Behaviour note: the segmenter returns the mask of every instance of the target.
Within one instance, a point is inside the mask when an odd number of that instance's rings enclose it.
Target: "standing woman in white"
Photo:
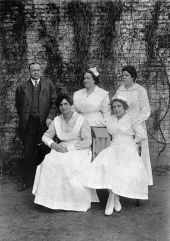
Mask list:
[[[124,84],[123,85],[119,87],[116,93],[113,98],[117,98],[117,96],[121,96],[126,99],[129,106],[128,113],[132,116],[130,117],[138,118],[141,123],[142,121],[142,125],[146,130],[145,119],[146,121],[149,117],[151,113],[150,106],[146,89],[140,85],[135,82],[137,77],[137,73],[135,67],[131,65],[128,65],[122,68],[123,80]],[[148,185],[153,185],[153,181],[151,165],[150,158],[148,141],[148,137],[146,140],[141,141],[141,147],[142,149],[141,156],[144,162],[145,167],[148,175]]]
[[[35,203],[46,207],[52,209],[79,211],[87,211],[91,206],[92,199],[91,190],[83,186],[87,176],[87,171],[91,162],[91,131],[88,123],[83,116],[73,111],[72,108],[73,100],[67,95],[61,95],[57,97],[56,104],[60,111],[61,115],[55,117],[48,130],[44,134],[42,138],[43,142],[51,148],[51,152],[45,156],[44,160],[37,168],[33,189],[33,193],[35,196]],[[60,139],[60,143],[55,142],[52,138],[56,136]],[[94,201],[98,201],[97,197],[94,196]]]
[[[84,116],[88,121],[90,125],[90,126],[99,127],[104,127],[105,125],[105,119],[109,117],[111,112],[110,109],[110,104],[109,95],[108,91],[98,87],[99,86],[95,85],[99,83],[99,74],[96,68],[92,68],[85,72],[83,79],[85,88],[75,92],[73,98],[74,103],[74,107],[76,111]]]

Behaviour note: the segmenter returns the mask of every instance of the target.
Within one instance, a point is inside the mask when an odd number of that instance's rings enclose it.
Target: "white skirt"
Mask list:
[[[93,191],[93,200],[92,199],[92,194],[90,189],[83,186],[84,183],[87,178],[87,171],[89,167],[91,160],[91,153],[90,149],[86,149],[73,151],[64,153],[57,152],[52,149],[50,153],[46,155],[44,160],[37,168],[33,189],[33,193],[35,196],[34,202],[38,204],[52,209],[56,209],[78,211],[87,211],[91,206],[91,202],[94,201],[98,201],[97,195]]]
[[[133,140],[132,142],[130,139],[128,143],[118,142],[112,142],[111,146],[105,149],[101,152],[99,154],[94,160],[91,165],[88,177],[86,184],[87,187],[95,189],[108,189],[112,190],[115,194],[126,197],[130,198],[139,199],[148,199],[148,178],[143,162],[138,153],[136,145]]]

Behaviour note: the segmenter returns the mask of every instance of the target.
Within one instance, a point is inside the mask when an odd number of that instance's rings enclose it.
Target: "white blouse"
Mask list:
[[[130,112],[134,115],[139,117],[140,121],[145,121],[149,117],[151,113],[149,101],[146,89],[140,85],[136,83],[133,86],[128,89],[125,88],[125,85],[120,86],[114,96],[114,98],[121,96],[125,98],[126,99],[129,106],[129,111],[127,112]]]
[[[135,139],[134,140],[136,143],[141,141],[147,139],[147,135],[146,131],[138,121],[138,118],[136,121],[133,117],[133,120],[130,115],[127,112],[122,118],[118,119],[116,115],[113,115],[107,120],[106,125],[109,132],[112,135],[113,141],[116,136],[122,136],[122,138],[126,136],[131,136]],[[123,142],[123,139],[122,140]]]
[[[74,112],[71,118],[68,123],[64,120],[63,115],[57,116],[54,120],[49,127],[49,128],[44,134],[42,138],[42,141],[47,145],[50,147],[54,140],[53,141],[54,136],[57,136],[57,132],[55,123],[55,119],[58,118],[60,119],[61,130],[65,133],[65,136],[69,136],[73,129],[77,123],[77,119],[79,116],[79,114],[75,112]],[[79,132],[79,133],[76,139],[73,138],[72,141],[72,145],[69,147],[68,145],[67,149],[68,151],[77,150],[88,148],[89,148],[92,142],[91,135],[91,130],[89,125],[87,121],[83,118],[84,120]],[[67,141],[63,139],[62,142],[63,142]]]
[[[77,112],[83,114],[81,115],[85,116],[91,126],[95,126],[100,127],[105,126],[105,120],[111,114],[110,107],[110,101],[108,93],[109,92],[97,86],[95,86],[95,88],[93,92],[90,94],[88,96],[85,88],[75,92],[73,96],[74,104],[74,108]]]

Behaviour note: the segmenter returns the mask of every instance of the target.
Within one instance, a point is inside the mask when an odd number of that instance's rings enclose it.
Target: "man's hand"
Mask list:
[[[61,144],[60,143],[58,144],[55,142],[54,141],[51,145],[51,146],[55,151],[64,153],[67,152],[67,148]]]
[[[52,122],[52,120],[50,119],[46,119],[46,124],[48,128]]]

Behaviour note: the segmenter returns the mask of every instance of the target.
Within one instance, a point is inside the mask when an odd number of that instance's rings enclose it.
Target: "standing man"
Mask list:
[[[19,118],[19,135],[23,143],[24,147],[23,175],[23,181],[19,191],[23,191],[28,188],[33,184],[36,169],[37,147],[38,143],[40,143],[43,134],[51,123],[53,119],[56,115],[56,107],[55,103],[56,99],[56,93],[55,88],[52,82],[41,77],[42,74],[41,69],[41,64],[34,62],[29,65],[29,69],[31,78],[27,81],[22,83],[17,87],[16,94],[16,107]]]

